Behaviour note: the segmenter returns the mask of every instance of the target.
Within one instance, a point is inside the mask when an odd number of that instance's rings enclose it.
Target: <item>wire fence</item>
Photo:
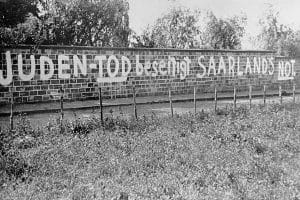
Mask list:
[[[294,81],[293,84],[289,84],[290,88],[285,84],[278,84],[276,90],[274,90],[274,85],[266,84],[261,85],[259,91],[257,88],[253,91],[253,85],[249,84],[246,91],[244,86],[242,90],[239,85],[233,85],[229,91],[224,92],[221,87],[215,84],[213,89],[214,93],[207,93],[205,94],[200,92],[198,87],[202,86],[196,86],[192,87],[193,91],[192,95],[190,95],[188,99],[193,101],[193,111],[195,114],[200,111],[198,106],[198,102],[206,98],[208,102],[213,103],[210,109],[216,112],[222,107],[219,102],[225,100],[233,106],[233,110],[237,109],[239,104],[238,100],[243,100],[243,105],[247,104],[250,110],[253,106],[254,99],[259,99],[262,103],[263,106],[267,106],[268,102],[268,98],[273,97],[277,97],[281,105],[285,102],[284,99],[289,96],[289,103],[291,98],[293,104],[296,104],[297,85]],[[132,112],[136,120],[140,119],[139,118],[138,113],[138,106],[139,102],[137,96],[137,89],[133,84],[132,88]],[[61,131],[63,131],[64,111],[65,113],[64,105],[65,101],[64,96],[64,90],[61,86],[59,94],[56,94],[59,96],[60,110],[60,117]],[[101,124],[103,125],[105,116],[103,102],[103,92],[101,86],[98,86],[98,93],[99,105]],[[173,93],[171,88],[169,88],[168,92],[169,112],[171,117],[174,117],[174,98],[177,95]],[[13,91],[11,88],[10,109],[10,129],[13,130],[14,128],[14,102]]]

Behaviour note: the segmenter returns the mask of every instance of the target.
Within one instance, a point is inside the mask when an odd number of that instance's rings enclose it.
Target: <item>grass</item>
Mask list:
[[[274,199],[300,200],[300,109],[291,105],[281,106],[274,104],[266,109],[260,106],[256,107],[250,111],[242,106],[233,112],[231,107],[215,113],[205,113],[176,115],[172,118],[152,115],[140,117],[137,122],[135,119],[126,119],[110,117],[105,120],[104,128],[101,127],[100,120],[96,117],[83,121],[79,119],[72,122],[64,122],[64,132],[60,134],[59,121],[50,122],[40,130],[33,130],[25,117],[21,117],[16,129],[12,134],[2,129],[1,136],[4,142],[0,143],[1,156],[0,165],[0,199],[39,199],[43,200],[52,199],[68,199],[72,200],[89,199],[174,199],[178,200],[225,199],[241,199],[245,200]]]

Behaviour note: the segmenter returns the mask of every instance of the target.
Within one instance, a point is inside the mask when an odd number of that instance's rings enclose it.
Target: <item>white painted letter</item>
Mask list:
[[[274,71],[275,71],[275,67],[273,61],[274,58],[272,57],[268,59],[269,61],[269,65],[271,66],[272,70],[269,70],[269,75],[273,75]]]
[[[159,64],[159,68],[158,69],[160,74],[163,76],[167,75],[167,71],[163,71],[163,70],[166,66],[166,65],[165,61],[161,60]]]
[[[291,64],[288,62],[286,62],[285,65],[285,71],[284,69],[285,75],[286,77],[290,77],[291,75],[292,69],[291,68]]]
[[[119,62],[117,58],[115,57],[117,56],[112,55],[110,56],[109,57],[107,63],[107,70],[109,77],[116,77],[117,73],[118,75],[119,67]],[[116,71],[112,72],[111,67],[111,62],[114,61],[115,65],[115,70]]]
[[[226,73],[226,69],[223,57],[221,56],[219,61],[218,74],[221,74],[221,69],[223,72],[225,76]]]
[[[259,73],[257,74],[261,73],[261,58],[258,58],[258,63],[257,60],[257,59],[255,56],[254,58],[254,73]]]
[[[87,62],[86,55],[82,55],[82,63],[76,54],[75,56],[74,54],[73,58],[74,68],[74,76],[77,77],[78,77],[78,65],[79,67],[81,72],[85,77],[87,74]]]
[[[99,78],[103,78],[103,61],[106,60],[106,56],[95,56],[95,60],[97,60],[99,64]],[[91,68],[91,65],[90,66]]]
[[[185,61],[181,61],[180,64],[180,72],[181,70],[180,75],[180,79],[183,80],[186,78],[187,72],[187,65]]]
[[[24,75],[23,69],[23,65],[22,54],[19,54],[18,57],[18,71],[20,79],[24,81],[29,81],[34,77],[35,73],[35,59],[34,55],[32,55],[30,56],[31,64],[31,69],[30,74],[26,75],[25,73]]]
[[[280,77],[284,77],[284,62],[283,61],[279,61],[278,64],[278,76]]]
[[[139,61],[139,55],[136,55],[136,72],[137,76],[141,76],[143,73],[143,66]]]
[[[154,69],[154,73],[153,71],[151,75],[153,77],[156,77],[158,73],[157,66],[158,66],[158,62],[157,61],[153,61],[152,66],[152,68]]]
[[[295,60],[291,60],[292,68],[292,76],[295,76],[296,75],[295,66],[294,68]]]
[[[149,60],[147,60],[146,62],[145,60],[144,71],[146,76],[150,76],[149,70],[151,69],[151,64]]]
[[[249,74],[252,74],[252,70],[250,61],[249,57],[247,57],[246,65],[246,69],[245,70],[247,75],[249,70]]]
[[[206,74],[206,66],[205,68],[204,64],[202,64],[201,60],[204,60],[204,56],[200,56],[198,59],[198,63],[201,68],[202,68],[203,72],[204,73],[200,74],[199,73],[195,76],[198,78],[203,78]]]
[[[265,74],[267,73],[268,65],[268,63],[266,59],[264,57],[262,60],[262,73]]]
[[[171,66],[173,66],[172,74],[175,78],[176,70],[176,61],[174,57],[169,57],[168,66],[168,74],[171,75]]]
[[[127,77],[131,70],[131,63],[130,61],[127,57],[123,56],[121,57],[122,65],[122,77]],[[126,62],[128,67],[127,72],[125,68]]]
[[[70,69],[70,65],[67,63],[63,63],[63,61],[68,61],[69,63],[69,57],[64,55],[58,55],[58,78],[64,79],[68,79],[70,78],[70,74],[65,74],[64,75],[63,70],[67,70]]]
[[[236,75],[234,73],[235,60],[234,57],[230,56],[228,57],[229,67],[229,76],[231,74],[232,76]]]
[[[242,76],[243,75],[243,71],[240,71],[240,57],[238,57],[238,61],[237,66],[238,64],[237,72],[237,76]]]
[[[209,62],[208,77],[210,75],[210,71],[213,70],[213,74],[216,75],[215,61],[213,57],[214,56],[211,56]]]
[[[12,81],[13,77],[12,76],[12,65],[10,51],[7,51],[6,54],[6,58],[7,74],[5,79],[3,76],[3,72],[4,71],[0,70],[0,84],[5,85],[9,85]]]
[[[190,67],[191,61],[188,57],[184,57],[185,62],[186,60],[187,68],[186,72],[187,70],[187,77],[190,73]]]
[[[54,72],[54,65],[52,61],[49,57],[45,56],[41,56],[40,59],[40,69],[41,73],[40,71],[41,80],[47,80],[51,78],[53,76]],[[45,72],[45,63],[47,62],[49,66],[49,72],[47,75]]]

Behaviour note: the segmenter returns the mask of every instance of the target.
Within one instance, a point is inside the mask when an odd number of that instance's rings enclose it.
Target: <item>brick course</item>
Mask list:
[[[292,88],[293,81],[278,81],[278,60],[290,60],[287,58],[275,57],[275,52],[269,51],[242,51],[220,50],[189,50],[169,49],[107,48],[85,47],[49,46],[42,46],[35,50],[30,46],[20,46],[12,48],[7,47],[1,50],[0,63],[0,68],[6,75],[6,65],[5,54],[7,50],[11,52],[13,79],[13,83],[9,86],[0,85],[0,103],[4,104],[9,102],[9,90],[12,89],[16,101],[20,103],[54,101],[58,100],[57,95],[62,86],[65,92],[64,98],[71,101],[76,100],[98,99],[98,85],[102,87],[103,94],[104,98],[109,98],[128,97],[132,96],[132,86],[135,85],[138,96],[151,96],[167,94],[170,87],[173,94],[181,94],[192,93],[194,85],[199,93],[205,93],[214,91],[215,84],[220,92],[232,91],[235,84],[237,85],[239,91],[247,90],[249,84],[254,85],[254,90],[261,90],[263,85],[266,84],[268,89],[278,89],[278,85],[282,84],[284,89],[288,90]],[[229,56],[240,57],[240,65],[241,69],[245,70],[247,57],[251,58],[251,66],[253,67],[252,61],[254,57],[274,57],[275,71],[274,75],[251,74],[239,76],[233,76],[221,74],[214,76],[206,76],[202,78],[197,78],[195,74],[202,73],[197,61],[200,56],[204,56],[202,62],[205,66],[209,66],[209,60],[212,55],[215,59],[215,63],[218,67],[220,55],[224,58],[227,70],[229,65],[227,61]],[[116,76],[121,76],[121,57],[125,56],[130,60],[132,69],[128,76],[126,81],[118,83],[97,83],[97,78],[99,75],[99,64],[95,61],[95,57],[104,55],[108,58],[111,54],[116,56],[120,64],[120,70]],[[188,74],[185,79],[180,79],[180,74],[173,75],[163,75],[159,74],[155,77],[150,74],[156,72],[152,67],[147,75],[137,76],[136,71],[136,55],[139,55],[139,62],[145,67],[146,63],[156,61],[159,63],[162,59],[167,63],[170,56],[175,58],[176,61],[183,61],[186,56],[191,60],[189,76]],[[29,81],[22,81],[18,75],[18,64],[17,57],[21,52],[23,60],[23,70],[25,74],[30,73],[30,55],[34,55],[36,67],[36,71],[33,79]],[[40,80],[40,56],[46,56],[53,60],[54,67],[54,75],[48,80]],[[71,74],[70,79],[58,79],[58,55],[63,54],[70,58],[68,63],[71,67],[64,72]],[[82,75],[80,69],[78,77],[74,77],[74,65],[72,56],[76,54],[81,61],[84,54],[87,60],[87,76]],[[299,60],[296,60],[295,68],[296,72],[295,82],[299,84]],[[115,63],[111,62],[111,67],[113,73],[116,68]],[[103,67],[103,75],[107,77],[107,68]],[[90,64],[97,64],[95,69],[89,68]],[[235,74],[237,71],[237,63],[235,63]]]

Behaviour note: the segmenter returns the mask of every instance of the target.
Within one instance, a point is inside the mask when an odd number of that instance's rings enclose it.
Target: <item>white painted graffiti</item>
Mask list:
[[[275,67],[278,66],[278,80],[288,80],[293,79],[296,74],[295,69],[295,60],[284,61],[280,61],[275,66],[275,59],[272,57],[246,57],[246,61],[242,67],[241,56],[229,56],[225,58],[222,56],[199,56],[194,64],[188,56],[183,57],[183,59],[179,60],[172,56],[167,57],[167,59],[155,60],[149,60],[141,59],[140,55],[135,55],[134,65],[128,57],[124,56],[118,58],[114,55],[107,56],[105,55],[95,55],[92,62],[88,64],[86,55],[81,55],[81,59],[76,55],[66,55],[60,54],[57,58],[57,75],[59,79],[69,79],[72,77],[87,76],[88,68],[98,70],[97,82],[102,83],[122,82],[126,81],[130,73],[134,76],[147,76],[151,77],[166,76],[176,77],[178,75],[181,80],[191,77],[202,78],[220,75],[235,76],[240,76],[248,74],[254,74],[273,75],[275,71]],[[36,72],[36,59],[34,55],[30,55],[30,72],[24,72],[23,65],[23,58],[22,54],[18,54],[17,58],[18,68],[18,75],[20,80],[27,81],[34,79]],[[53,60],[47,56],[40,56],[39,60],[40,72],[40,80],[48,80],[52,78],[55,72],[55,66]],[[12,59],[10,51],[5,52],[6,66],[6,70],[0,70],[0,84],[5,86],[11,84],[13,80]],[[135,67],[135,71],[131,70]],[[195,74],[190,72],[198,72]],[[70,62],[72,65],[72,71]]]
[[[278,66],[279,66],[278,73],[278,80],[290,80],[294,79],[295,74],[296,76],[295,67],[295,60],[290,60],[292,61],[288,62],[279,61]]]

